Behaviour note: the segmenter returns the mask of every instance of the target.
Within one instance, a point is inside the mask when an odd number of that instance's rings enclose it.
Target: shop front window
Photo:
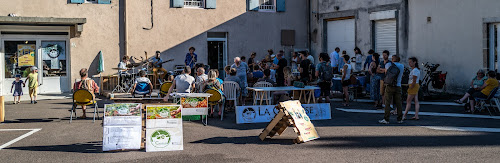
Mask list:
[[[45,77],[58,76],[66,76],[67,72],[66,65],[66,41],[43,41],[41,42],[42,52],[42,65],[41,69],[43,69],[43,76]]]
[[[36,41],[4,41],[5,55],[5,78],[14,78],[18,74],[22,76],[22,77],[26,77],[30,72],[30,67],[36,66]]]

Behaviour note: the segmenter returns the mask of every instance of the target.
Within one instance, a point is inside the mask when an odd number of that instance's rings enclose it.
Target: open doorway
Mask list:
[[[215,69],[219,70],[219,78],[224,79],[225,77],[224,67],[227,65],[227,44],[226,33],[220,32],[209,32],[208,35],[207,44],[208,48],[208,65],[209,65],[211,69]]]

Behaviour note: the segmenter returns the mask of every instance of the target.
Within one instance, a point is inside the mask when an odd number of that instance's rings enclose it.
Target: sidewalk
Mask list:
[[[39,94],[37,97],[37,101],[42,100],[50,100],[67,99],[71,99],[72,97],[72,93],[68,93],[70,92],[66,93],[62,93],[46,94]],[[29,103],[30,99],[29,95],[25,94],[26,95],[21,96],[21,103]],[[13,94],[9,94],[4,96],[6,102],[10,103],[14,101],[14,97],[11,95]]]

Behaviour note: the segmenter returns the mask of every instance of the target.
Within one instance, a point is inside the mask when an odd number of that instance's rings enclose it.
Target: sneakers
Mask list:
[[[34,104],[37,104],[37,101],[34,101]]]
[[[377,121],[381,124],[389,124],[389,122],[384,119]]]
[[[399,124],[405,123],[403,122],[405,121],[401,120],[396,122]]]

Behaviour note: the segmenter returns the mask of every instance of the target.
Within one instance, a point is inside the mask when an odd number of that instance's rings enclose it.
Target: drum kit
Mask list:
[[[137,63],[130,63],[126,65],[127,69],[121,68],[113,68],[111,69],[119,71],[118,78],[119,83],[116,85],[112,92],[113,93],[128,93],[132,91],[133,90],[131,90],[134,84],[135,78],[140,77],[139,74],[140,71],[145,71],[147,75],[152,69],[151,64],[152,66],[152,62],[148,59],[144,60],[141,56],[141,62]],[[162,62],[157,64],[162,64],[168,62],[173,61],[173,59]],[[132,57],[138,60],[140,60],[134,57]],[[146,54],[146,59],[147,57],[147,52]]]

